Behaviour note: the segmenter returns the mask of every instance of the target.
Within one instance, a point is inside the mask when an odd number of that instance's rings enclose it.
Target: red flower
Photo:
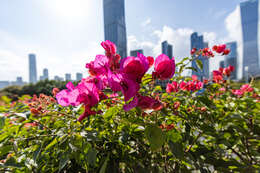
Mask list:
[[[226,49],[223,51],[223,55],[228,55],[230,53],[230,49]]]
[[[194,48],[191,50],[191,55],[195,54],[197,50],[198,49]]]
[[[154,63],[154,58],[150,56],[148,56],[147,59],[149,63],[149,67],[151,67]]]
[[[173,77],[173,76],[175,72],[175,62],[174,58],[172,59],[171,59],[167,56],[163,54],[162,54],[156,58],[154,68],[155,72],[153,72],[154,79],[155,78],[157,78],[161,80],[165,80]]]

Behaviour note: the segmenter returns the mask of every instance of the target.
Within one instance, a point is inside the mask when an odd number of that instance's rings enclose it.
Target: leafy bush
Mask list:
[[[37,95],[43,94],[48,95],[52,95],[52,89],[54,88],[65,89],[66,82],[64,81],[45,80],[41,81],[40,81],[35,84],[29,84],[22,86],[10,86],[5,88],[0,91],[0,96],[3,95],[7,96],[13,100],[17,100],[19,96],[20,97],[24,95],[29,95],[33,96],[34,94]],[[75,83],[76,85],[76,82]]]
[[[2,97],[0,104],[0,160],[1,164],[0,171],[13,172],[113,172],[190,172],[194,171],[207,172],[257,172],[260,168],[260,117],[259,90],[248,84],[236,89],[231,88],[231,82],[228,77],[233,67],[214,71],[212,80],[198,81],[195,75],[191,78],[185,78],[180,75],[183,70],[191,68],[185,65],[203,53],[206,56],[214,54],[208,50],[193,51],[193,58],[186,58],[181,62],[177,64],[179,71],[177,76],[172,77],[173,73],[166,73],[158,67],[158,58],[171,64],[174,60],[169,61],[163,54],[155,60],[155,73],[151,74],[144,74],[142,70],[137,69],[141,58],[147,58],[140,55],[135,58],[126,59],[122,62],[130,61],[123,69],[124,74],[116,70],[112,74],[124,76],[119,81],[116,75],[102,85],[98,85],[106,79],[103,75],[101,80],[97,80],[97,72],[105,73],[102,68],[95,66],[100,57],[88,65],[92,77],[83,79],[75,88],[71,83],[67,84],[68,89],[60,91],[54,89],[52,94],[56,95],[57,101],[52,97],[41,94],[37,97],[24,96],[13,102],[6,97]],[[114,52],[114,44],[107,42],[101,44],[106,50],[105,61],[107,57],[117,61],[118,55]],[[154,86],[157,78],[164,79],[171,78],[165,92],[158,86]],[[134,80],[123,75],[129,71],[136,75]],[[106,63],[112,65],[107,69],[119,69],[118,64]],[[136,64],[128,70],[124,70],[131,63]],[[121,92],[111,92],[119,89],[114,86],[121,86]],[[153,62],[151,56],[148,62],[150,66]],[[201,62],[197,61],[198,67]],[[105,63],[100,66],[105,67]]]

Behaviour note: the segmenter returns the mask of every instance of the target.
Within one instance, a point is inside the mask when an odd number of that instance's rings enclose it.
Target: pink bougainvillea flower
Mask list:
[[[214,57],[214,55],[212,51],[208,48],[204,48],[201,52],[202,52],[202,56],[209,57]]]
[[[203,82],[197,81],[199,82],[195,82],[195,86],[196,90],[201,90],[199,89],[203,88]]]
[[[131,98],[135,96],[139,90],[140,88],[139,84],[135,81],[134,81],[127,75],[123,74],[122,77],[123,77],[121,81],[120,82],[121,90],[124,96],[124,100],[127,101]]]
[[[130,103],[123,106],[123,109],[127,112],[136,107],[137,107],[138,103],[138,99],[136,95]]]
[[[129,104],[125,105],[124,106],[124,110],[127,111],[131,110],[132,108],[137,107],[141,108],[143,110],[154,110],[156,111],[162,109],[163,107],[162,103],[158,100],[148,96],[144,96],[137,94]]]
[[[155,78],[157,78],[161,80],[165,80],[173,77],[173,76],[175,72],[175,62],[174,58],[172,59],[170,59],[167,55],[163,54],[162,54],[156,58],[154,68],[155,72],[153,72],[154,79]]]
[[[194,48],[191,50],[191,55],[195,54],[197,50],[198,49]]]
[[[166,92],[169,93],[174,92],[178,92],[179,90],[179,84],[175,81],[174,81],[170,84],[169,82],[167,85]]]
[[[101,74],[106,74],[108,70],[109,66],[109,60],[106,56],[102,55],[97,55],[94,61],[92,61],[89,63],[87,63],[85,67],[90,70],[89,71],[90,75],[94,76],[103,75]]]
[[[230,49],[226,49],[223,51],[223,55],[228,55],[230,53]]]
[[[241,86],[240,90],[243,92],[253,92],[254,89],[248,84],[245,84]]]
[[[108,56],[115,55],[117,50],[116,45],[112,42],[109,40],[107,40],[103,42],[102,41],[101,45],[105,50],[106,51],[106,55]]]
[[[219,91],[224,92],[227,90],[223,87],[219,89]]]
[[[95,115],[97,112],[91,110],[91,107],[90,107],[86,105],[85,104],[85,109],[83,113],[83,115],[82,113],[78,119],[78,121],[81,121],[91,115]]]
[[[184,91],[187,90],[187,83],[183,81],[179,84],[180,89]]]
[[[223,53],[226,48],[226,45],[224,44],[220,45],[216,46],[218,45],[213,46],[213,48],[212,48],[215,52],[219,53]]]
[[[154,58],[150,56],[148,56],[147,59],[149,63],[149,67],[153,67],[152,66],[154,63]]]
[[[241,96],[245,93],[244,92],[238,89],[234,90],[232,90],[232,92],[234,95]]]
[[[59,104],[63,106],[67,106],[71,105],[73,106],[77,106],[81,103],[77,101],[77,99],[79,95],[79,90],[77,89],[75,89],[74,84],[73,86],[72,82],[68,82],[66,86],[68,89],[63,90],[56,94],[56,98]]]
[[[141,79],[147,71],[149,68],[149,62],[147,58],[143,55],[139,53],[137,57],[128,57],[121,60],[120,65],[120,69],[123,73],[128,74],[128,75],[133,77],[133,80],[135,80],[139,82],[141,81]]]
[[[77,89],[78,89],[80,93],[77,99],[78,102],[83,103],[88,106],[91,107],[95,105],[99,102],[100,98],[99,100],[99,91],[95,84],[94,83],[84,82],[80,82],[77,87]]]
[[[196,75],[192,75],[192,80],[194,81],[198,81],[198,77]]]

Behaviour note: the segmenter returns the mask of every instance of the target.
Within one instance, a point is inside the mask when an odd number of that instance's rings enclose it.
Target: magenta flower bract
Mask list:
[[[56,98],[58,103],[63,106],[67,106],[71,105],[73,106],[77,106],[81,103],[77,101],[77,99],[79,95],[79,90],[77,89],[75,89],[74,84],[73,86],[72,82],[68,82],[66,86],[68,89],[63,90],[56,94]]]
[[[107,54],[109,55],[107,56],[114,55],[115,55],[117,50],[117,49],[114,43],[109,40],[107,40],[103,42],[102,41],[101,46],[105,49],[106,53]]]
[[[164,54],[162,54],[156,58],[154,67],[155,71],[153,74],[155,77],[161,80],[165,80],[173,77],[173,76],[175,72],[175,62],[174,58],[172,59],[171,59],[167,56]]]
[[[135,80],[139,82],[141,81],[141,79],[147,71],[149,68],[149,62],[147,58],[143,55],[139,53],[137,57],[128,57],[121,60],[120,65],[120,70],[124,73],[128,74],[128,75],[133,77],[133,80]]]

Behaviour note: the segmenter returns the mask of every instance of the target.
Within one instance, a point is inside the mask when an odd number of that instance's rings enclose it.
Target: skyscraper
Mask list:
[[[192,61],[192,67],[196,69],[197,71],[192,70],[192,75],[196,75],[201,81],[204,78],[209,78],[209,61],[207,57],[202,57],[201,55],[197,58],[202,62],[203,66],[203,70],[202,70],[197,66],[196,61]],[[199,33],[195,32],[191,35],[191,51],[194,48],[198,49],[196,50],[203,49],[204,47],[208,47],[208,44],[203,42],[203,36],[198,36],[198,34]]]
[[[245,77],[245,67],[248,67],[248,71],[249,75],[254,75],[252,76],[260,75],[260,35],[259,31],[260,23],[259,18],[260,20],[260,15],[259,11],[260,9],[258,0],[251,0],[244,2],[240,3],[241,21],[242,27],[243,47],[243,77]]]
[[[71,74],[67,73],[65,75],[65,80],[67,81],[71,81]]]
[[[76,73],[76,81],[80,81],[83,77],[83,74],[81,73]]]
[[[123,58],[127,56],[127,44],[126,33],[125,14],[125,1],[123,0],[103,0],[104,23],[105,39],[105,40],[109,40],[115,43],[117,47],[117,51],[121,56]]]
[[[172,49],[173,49],[171,44],[167,44],[169,43],[167,41],[163,41],[165,42],[162,42],[162,53],[166,55],[170,58],[174,57],[173,56],[173,52]]]
[[[220,61],[219,66],[221,68],[225,68],[225,61],[223,60],[224,61]]]
[[[44,80],[47,79],[49,79],[49,75],[48,70],[49,69],[45,68],[43,70],[43,76]]]
[[[37,75],[36,60],[36,55],[34,54],[29,54],[29,83],[36,83],[37,81]]]
[[[230,66],[234,66],[235,70],[234,68],[234,72],[231,73],[230,78],[234,80],[235,79],[237,79],[237,66],[238,68],[237,63],[237,43],[235,42],[229,42],[231,43],[227,43],[226,45],[229,50],[230,48],[230,52],[229,54],[225,56],[225,65],[226,67]]]
[[[143,50],[141,49],[137,49],[139,50],[134,50],[130,51],[130,56],[138,57],[137,56],[138,52],[139,53],[143,54]]]

